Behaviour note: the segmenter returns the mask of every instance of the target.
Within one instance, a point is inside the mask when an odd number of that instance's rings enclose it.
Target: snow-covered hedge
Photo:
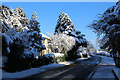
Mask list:
[[[48,54],[44,54],[44,57],[48,59],[48,60],[52,60],[50,61],[48,62],[58,63],[56,62],[61,62],[65,61],[65,55],[61,53],[50,53]]]

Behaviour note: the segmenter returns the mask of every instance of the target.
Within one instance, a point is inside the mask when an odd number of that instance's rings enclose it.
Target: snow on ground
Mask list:
[[[102,57],[101,61],[97,66],[95,69],[95,72],[93,76],[92,77],[93,79],[98,78],[96,79],[101,78],[103,78],[101,79],[106,78],[115,78],[114,74],[112,73],[112,69],[115,68],[115,64],[113,58],[104,56],[99,56]]]
[[[42,66],[37,68],[33,68],[26,70],[18,72],[12,73],[4,72],[6,71],[2,70],[2,77],[5,78],[22,78],[26,77],[40,73],[44,71],[48,71],[46,70],[51,69],[61,67],[75,63],[71,61],[64,61],[66,62],[54,63]],[[83,58],[81,59],[76,59],[79,60],[83,60],[88,58]]]
[[[38,68],[33,68],[19,72],[12,73],[4,72],[6,71],[2,70],[2,78],[22,78],[32,75],[45,71],[45,70],[42,69],[42,70]]]
[[[90,58],[91,58],[91,56],[86,57],[88,58],[80,58],[76,60],[78,61],[84,60]]]
[[[48,58],[51,57],[63,57],[65,55],[61,53],[50,53],[48,54],[44,54],[44,56]]]
[[[65,66],[64,62],[63,64],[52,64],[46,65],[36,68],[32,68],[27,70],[21,71],[20,72],[10,73],[3,71],[3,76],[1,77],[6,78],[22,78],[36,74],[40,73],[49,69],[51,69],[59,67]]]
[[[101,56],[99,56],[103,58],[102,59],[99,65],[115,65],[115,63],[112,57]]]
[[[93,76],[92,75],[93,80],[96,78],[96,79],[101,78],[101,79],[106,78],[106,79],[115,78],[114,74],[112,72],[112,68],[104,67],[99,67],[96,71]]]

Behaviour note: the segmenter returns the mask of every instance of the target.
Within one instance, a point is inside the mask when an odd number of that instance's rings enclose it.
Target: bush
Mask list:
[[[83,56],[83,57],[87,58],[85,57],[88,57],[88,53],[84,53]]]
[[[35,60],[31,62],[31,65],[33,68],[38,67],[43,65],[43,64],[41,59],[35,59]]]
[[[9,72],[14,72],[19,71],[30,68],[31,66],[30,62],[29,64],[30,60],[29,57],[23,53],[24,49],[24,45],[23,47],[21,40],[18,39],[14,40],[14,41],[10,47],[10,52],[11,53],[7,54],[7,62],[5,64],[5,68],[3,69]]]
[[[43,56],[39,56],[38,59],[34,59],[31,63],[31,65],[33,68],[42,66],[43,65],[49,65],[47,64],[53,63],[53,58],[49,56],[50,57]]]
[[[78,58],[83,58],[83,53],[77,53]]]
[[[53,60],[54,63],[63,62],[65,61],[65,56],[61,57],[54,57]]]
[[[2,54],[4,57],[7,53],[8,55],[8,53],[7,49],[8,45],[6,41],[4,36],[2,36]]]
[[[54,63],[62,62],[65,61],[65,55],[60,53],[53,53],[51,54],[46,54],[44,55],[44,59],[43,59],[45,64]]]

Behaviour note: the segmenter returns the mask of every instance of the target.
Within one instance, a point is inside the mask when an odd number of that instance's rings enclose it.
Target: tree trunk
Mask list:
[[[118,66],[120,69],[120,52],[118,52]]]
[[[115,50],[113,50],[113,57],[116,67],[118,67],[117,60],[117,56]]]

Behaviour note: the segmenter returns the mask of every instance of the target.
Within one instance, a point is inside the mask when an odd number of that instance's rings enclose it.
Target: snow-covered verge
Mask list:
[[[4,72],[6,71],[2,70],[2,78],[22,78],[26,77],[40,73],[44,71],[48,71],[47,70],[56,68],[61,67],[68,65],[74,64],[76,62],[70,61],[64,61],[66,62],[54,63],[42,66],[37,68],[33,68],[26,70],[18,72],[12,73]],[[80,58],[78,59],[77,60],[77,61],[81,61],[89,58]]]

